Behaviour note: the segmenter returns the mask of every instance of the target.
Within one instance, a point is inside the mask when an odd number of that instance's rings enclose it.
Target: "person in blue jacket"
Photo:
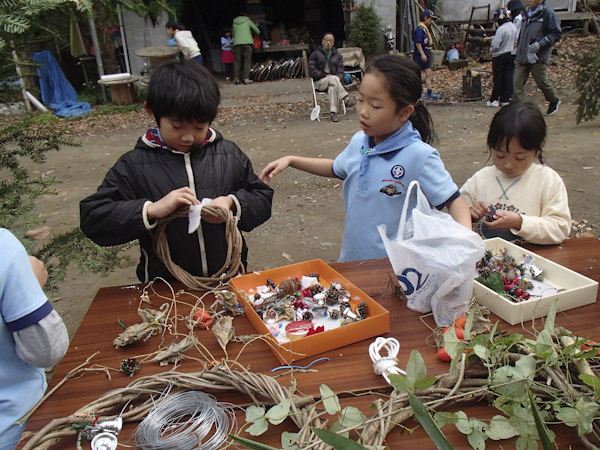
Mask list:
[[[513,101],[525,101],[525,85],[531,72],[537,85],[544,95],[549,104],[546,114],[551,115],[557,112],[560,103],[560,99],[548,79],[548,66],[551,56],[552,48],[561,37],[562,33],[560,22],[555,12],[547,6],[544,0],[528,0],[528,6],[524,12],[517,44],[515,68]]]
[[[346,149],[333,160],[329,159],[286,156],[268,164],[259,176],[266,184],[287,167],[291,167],[325,177],[335,177],[344,180],[343,188],[344,200],[347,212],[339,262],[387,257],[385,247],[377,228],[380,224],[385,224],[388,230],[397,230],[404,202],[409,201],[409,211],[413,210],[416,203],[413,198],[406,198],[406,191],[411,181],[417,180],[431,205],[439,209],[447,207],[450,214],[455,220],[470,229],[471,219],[469,208],[442,162],[439,153],[428,144],[434,140],[433,124],[429,112],[420,98],[422,89],[420,68],[410,59],[394,55],[385,55],[373,60],[367,69],[358,92],[357,112],[362,130],[355,134]],[[388,236],[393,240],[397,236]]]
[[[429,28],[436,17],[431,10],[427,9],[421,13],[420,19],[421,21],[413,33],[413,40],[414,46],[413,59],[419,66],[421,71],[425,72],[425,82],[427,91],[425,99],[432,100],[443,98],[440,94],[435,94],[432,90],[432,74],[430,53],[430,49],[432,45],[432,37]]]

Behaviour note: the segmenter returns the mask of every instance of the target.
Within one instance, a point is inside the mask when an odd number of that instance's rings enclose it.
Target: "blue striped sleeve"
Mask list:
[[[460,193],[461,192],[457,190],[453,195],[442,204],[436,206],[436,209],[441,210],[461,195]]]
[[[13,333],[20,331],[36,323],[37,323],[48,315],[54,310],[52,306],[47,300],[41,307],[23,317],[11,322],[7,322],[7,325],[10,331]]]

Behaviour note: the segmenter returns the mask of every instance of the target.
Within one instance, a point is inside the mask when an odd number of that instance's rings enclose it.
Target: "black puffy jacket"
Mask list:
[[[325,72],[325,64],[328,62],[322,46],[320,46],[310,55],[308,63],[309,69],[309,74],[313,80],[317,81],[323,78],[327,75]],[[333,75],[337,75],[342,82],[344,78],[344,65],[342,56],[335,47],[332,47],[332,54],[330,58]]]
[[[235,143],[223,139],[222,135],[215,131],[215,138],[203,147],[193,149],[188,153],[174,152],[146,144],[141,137],[134,149],[123,155],[109,171],[97,192],[80,202],[81,230],[91,239],[101,246],[113,246],[139,239],[142,253],[137,270],[138,278],[143,282],[147,282],[159,276],[168,279],[174,279],[153,250],[151,232],[144,223],[142,212],[146,201],[155,202],[173,190],[194,184],[197,199],[231,195],[240,203],[237,213],[239,217],[238,228],[243,231],[250,231],[270,218],[273,190],[257,177],[248,158]],[[202,220],[198,231],[188,235],[188,218],[177,218],[167,226],[167,235],[172,260],[192,275],[203,276],[212,275],[221,269],[226,258],[227,246],[225,235],[225,224],[210,224]],[[202,246],[204,246],[208,267],[205,273],[202,268]],[[242,262],[246,263],[247,249],[244,241]]]

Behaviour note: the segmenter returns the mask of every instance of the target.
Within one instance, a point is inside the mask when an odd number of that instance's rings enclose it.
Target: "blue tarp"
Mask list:
[[[39,66],[36,70],[39,77],[39,81],[43,103],[50,106],[56,115],[65,117],[85,115],[92,110],[88,102],[79,102],[77,93],[73,87],[66,78],[51,51],[45,49],[44,51],[33,53],[33,60]]]

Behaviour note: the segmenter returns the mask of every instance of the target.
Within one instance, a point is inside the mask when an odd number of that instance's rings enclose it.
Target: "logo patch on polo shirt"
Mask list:
[[[402,178],[403,177],[405,173],[405,169],[400,165],[395,165],[391,170],[391,174],[393,178],[398,179]]]
[[[403,193],[397,189],[395,185],[390,184],[380,189],[380,193],[381,192],[389,196],[400,195]]]

